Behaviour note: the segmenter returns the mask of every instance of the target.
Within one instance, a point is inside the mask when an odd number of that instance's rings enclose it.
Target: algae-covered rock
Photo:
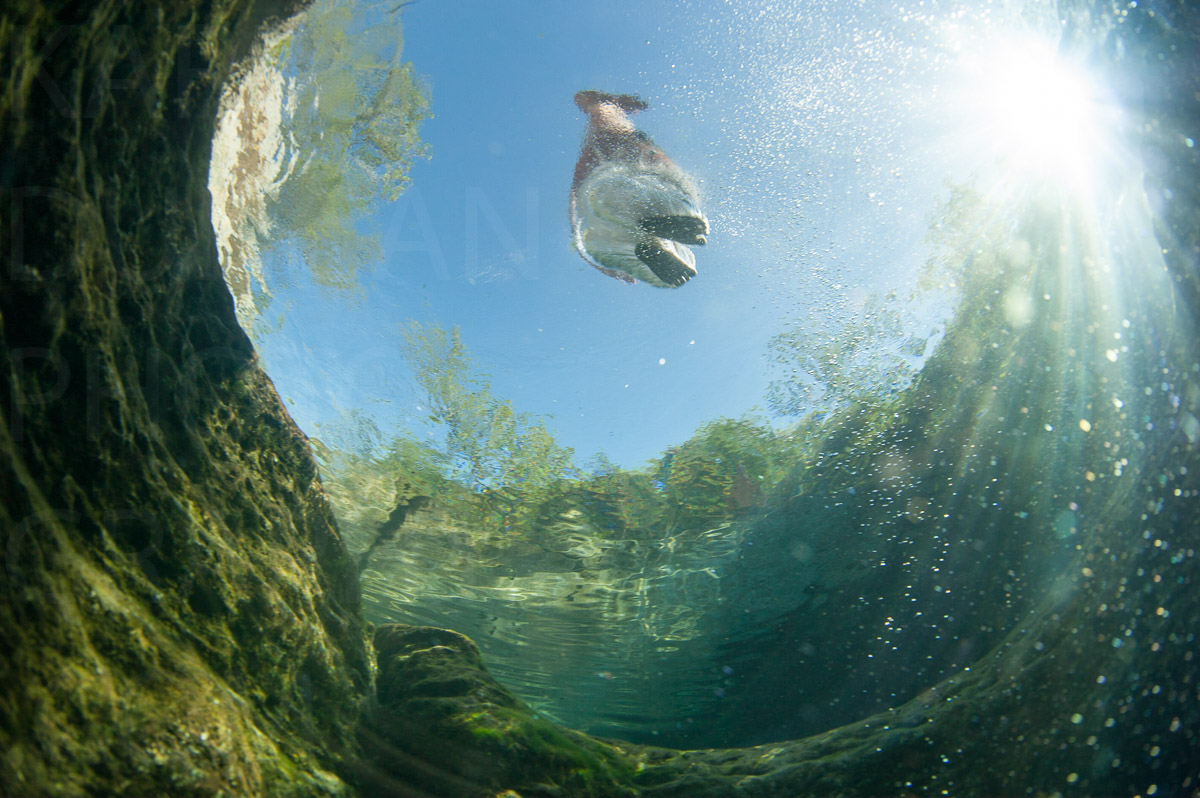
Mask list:
[[[292,423],[237,323],[214,248],[206,181],[218,89],[267,23],[294,12],[299,3],[238,0],[157,4],[106,0],[90,4],[14,2],[0,11],[0,150],[4,227],[0,274],[0,640],[0,793],[7,795],[329,795],[349,790],[337,772],[353,743],[358,701],[371,687],[371,663],[359,613],[357,577],[334,525],[304,437]]]
[[[633,762],[617,748],[541,718],[491,677],[474,642],[450,630],[392,624],[379,627],[374,635],[379,667],[377,700],[366,716],[361,735],[366,756],[363,782],[367,794],[459,796],[492,796],[510,789],[527,798],[540,795],[601,796],[632,796]]]

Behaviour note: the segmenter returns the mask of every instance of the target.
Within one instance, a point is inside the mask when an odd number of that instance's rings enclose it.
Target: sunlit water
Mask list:
[[[1076,27],[1069,47],[1051,4],[826,4],[659,3],[577,9],[519,2],[494,15],[467,15],[455,4],[419,3],[403,9],[404,56],[427,81],[433,115],[419,130],[430,151],[395,202],[374,202],[351,221],[380,246],[348,292],[311,282],[309,273],[330,270],[277,226],[256,273],[260,308],[244,318],[291,413],[314,439],[345,535],[361,563],[368,618],[452,627],[478,641],[494,673],[543,713],[590,732],[679,745],[728,745],[812,733],[904,701],[980,656],[1037,607],[1066,589],[1088,551],[1114,543],[1179,473],[1155,455],[1172,435],[1198,445],[1200,400],[1179,379],[1195,370],[1191,318],[1176,298],[1128,134],[1137,127],[1093,50],[1104,26]],[[623,284],[594,270],[572,251],[566,201],[586,122],[570,100],[582,88],[637,94],[650,104],[635,120],[698,183],[712,233],[696,254],[697,276],[677,290]],[[712,510],[697,476],[684,508],[670,506],[689,440],[708,421],[747,416],[792,459],[761,466],[762,440],[733,436],[724,456],[707,450]],[[473,403],[441,408],[420,375],[420,331],[456,329],[475,372]],[[627,473],[653,497],[601,514],[577,492],[550,502],[554,482],[578,484],[592,474]],[[448,458],[424,463],[460,487],[438,494],[434,477],[385,456],[397,440],[412,440]],[[572,454],[573,466],[524,470],[538,428]],[[269,177],[244,192],[270,192],[302,165],[270,136]],[[285,83],[306,79],[295,63],[265,74],[262,85],[287,119]],[[399,35],[399,16],[383,7],[344,7],[344,16]],[[430,494],[396,529],[385,523],[399,502]],[[505,438],[496,419],[509,411],[523,415]],[[454,412],[484,420],[455,434]],[[910,390],[927,361],[939,370]],[[467,513],[472,495],[489,510]]]

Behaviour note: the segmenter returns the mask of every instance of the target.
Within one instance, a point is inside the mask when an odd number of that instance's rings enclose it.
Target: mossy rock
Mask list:
[[[445,629],[394,624],[380,627],[375,636],[379,668],[376,702],[367,716],[360,735],[367,757],[363,770],[366,790],[395,795],[492,796],[511,790],[522,796],[635,796],[631,782],[638,767],[629,756],[613,745],[561,727],[539,716],[495,680],[486,670],[478,647],[465,636]]]

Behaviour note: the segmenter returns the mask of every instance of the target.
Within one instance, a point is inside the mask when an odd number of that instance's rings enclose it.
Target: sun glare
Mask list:
[[[1068,183],[1077,188],[1086,188],[1099,165],[1101,146],[1107,134],[1098,87],[1085,71],[1063,60],[1047,40],[1029,38],[1005,41],[964,59],[966,104],[974,139],[1002,168],[1028,178],[1045,179]]]

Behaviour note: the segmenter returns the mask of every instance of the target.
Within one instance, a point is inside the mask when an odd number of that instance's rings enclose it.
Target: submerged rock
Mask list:
[[[514,794],[527,798],[653,796],[657,798],[707,798],[925,795],[948,789],[962,795],[1020,795],[1031,785],[1079,785],[1078,795],[1096,794],[1091,768],[1095,752],[1081,735],[1102,731],[1103,720],[1095,713],[1080,714],[1100,691],[1089,673],[1118,665],[1121,656],[1086,658],[1093,641],[1066,632],[1082,618],[1044,612],[1017,630],[989,656],[898,708],[807,738],[750,747],[683,751],[593,738],[558,727],[537,715],[488,675],[476,645],[452,630],[400,625],[382,625],[374,637],[379,657],[378,694],[359,731],[365,755],[360,782],[365,796],[437,796],[441,798],[486,798]],[[1173,761],[1177,779],[1184,760]]]
[[[376,701],[365,717],[360,736],[365,754],[362,781],[367,795],[492,796],[512,789],[526,798],[537,795],[604,796],[632,796],[633,762],[615,747],[542,719],[491,677],[474,642],[450,630],[392,624],[379,627],[374,636],[379,665]]]
[[[371,657],[359,610],[358,580],[329,510],[305,438],[291,421],[238,324],[215,254],[206,181],[218,89],[270,19],[293,13],[300,3],[229,0],[158,5],[108,0],[89,4],[14,2],[0,12],[5,89],[0,95],[4,243],[0,275],[0,640],[0,794],[18,796],[151,795],[332,795],[352,792],[342,777],[360,700],[372,688]]]

